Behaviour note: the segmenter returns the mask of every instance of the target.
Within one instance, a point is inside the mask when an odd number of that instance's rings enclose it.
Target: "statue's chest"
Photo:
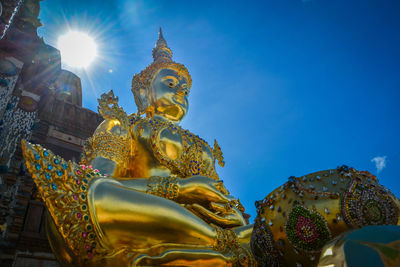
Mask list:
[[[174,130],[168,127],[162,127],[158,129],[152,129],[150,138],[152,147],[155,148],[155,153],[161,153],[161,155],[171,160],[178,160],[182,157],[185,150],[187,141],[180,131]]]
[[[203,139],[180,127],[169,123],[153,120],[147,120],[141,122],[135,126],[137,132],[141,139],[144,139],[147,146],[159,163],[165,166],[173,172],[183,178],[195,175],[202,175],[210,177],[216,177],[214,165],[214,160],[212,150],[208,144]]]

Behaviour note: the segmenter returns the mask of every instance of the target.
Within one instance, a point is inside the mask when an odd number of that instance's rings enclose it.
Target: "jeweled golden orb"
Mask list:
[[[346,166],[335,169],[313,173],[300,177],[290,177],[288,182],[272,192],[263,200],[257,203],[258,213],[255,223],[252,239],[252,249],[259,264],[263,266],[318,266],[321,251],[325,244],[340,234],[347,231],[360,228],[367,225],[399,225],[399,200],[378,182],[376,177],[367,172],[357,171]]]

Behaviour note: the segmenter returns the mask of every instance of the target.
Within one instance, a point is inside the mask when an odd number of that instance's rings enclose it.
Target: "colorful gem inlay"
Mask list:
[[[298,249],[307,251],[312,252],[316,252],[320,251],[327,241],[331,240],[331,235],[328,227],[324,217],[317,212],[309,210],[303,207],[298,205],[293,208],[289,215],[288,220],[286,224],[286,232],[288,239],[292,244],[292,245]]]
[[[258,215],[255,222],[251,239],[251,249],[253,253],[255,258],[260,266],[270,266],[274,267],[283,266],[280,264],[281,260],[274,246],[274,242],[272,233],[265,221],[260,218],[260,215]]]
[[[365,182],[358,179],[353,179],[350,184],[347,190],[343,193],[341,201],[341,208],[344,221],[352,228],[360,228],[367,225],[384,225],[397,224],[399,213],[398,207],[395,204],[390,194],[384,190],[382,186],[375,184]]]

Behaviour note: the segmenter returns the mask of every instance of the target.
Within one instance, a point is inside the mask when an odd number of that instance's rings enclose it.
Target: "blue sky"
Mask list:
[[[49,0],[41,3],[40,19],[44,25],[38,32],[50,45],[57,46],[57,38],[69,28],[86,31],[96,37],[100,56],[86,72],[70,69],[81,77],[83,89],[83,106],[93,110],[97,109],[97,97],[111,89],[120,97],[120,104],[129,113],[135,112],[136,108],[130,89],[131,77],[152,62],[151,52],[157,38],[158,27],[162,26],[168,44],[174,53],[174,60],[187,66],[192,76],[193,84],[189,99],[191,109],[181,125],[212,143],[217,138],[228,164],[218,172],[232,194],[239,197],[254,220],[256,214],[254,203],[285,182],[290,175],[301,176],[315,171],[333,168],[344,164],[376,174],[382,183],[400,197],[400,183],[397,169],[400,165],[400,16],[400,1],[366,0],[361,1],[337,0],[196,1],[126,0],[105,1]],[[376,157],[386,157],[386,165],[378,174],[375,163],[370,160]]]

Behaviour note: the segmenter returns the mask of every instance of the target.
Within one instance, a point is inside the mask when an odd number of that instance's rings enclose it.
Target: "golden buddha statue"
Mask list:
[[[238,200],[229,195],[215,169],[215,163],[224,166],[222,151],[215,140],[213,149],[204,140],[178,125],[188,110],[188,96],[191,85],[191,78],[185,66],[172,61],[172,53],[160,31],[159,38],[153,51],[154,62],[139,74],[133,76],[132,89],[138,109],[137,114],[127,115],[118,105],[118,98],[110,91],[99,99],[99,112],[105,119],[85,145],[81,166],[66,161],[38,145],[23,142],[23,151],[27,166],[49,211],[47,231],[52,249],[62,264],[77,266],[254,266],[290,266],[317,266],[319,257],[324,245],[333,238],[346,231],[366,225],[399,224],[399,201],[377,182],[376,178],[370,174],[345,167],[311,174],[301,177],[290,177],[288,182],[272,192],[262,201],[258,202],[258,214],[254,226],[247,224],[244,218],[244,209]]]
[[[67,265],[138,266],[160,265],[239,266],[256,266],[249,245],[253,226],[247,224],[243,216],[244,210],[239,201],[229,195],[215,170],[215,161],[224,166],[222,153],[216,141],[212,149],[207,142],[178,125],[188,110],[188,96],[191,85],[191,78],[185,66],[172,61],[172,52],[168,47],[160,29],[159,38],[153,51],[154,62],[139,74],[133,76],[132,89],[138,109],[138,114],[127,115],[117,104],[118,100],[111,91],[99,98],[99,112],[105,119],[85,145],[81,166],[64,160],[39,146],[23,142],[23,150],[27,165],[49,210],[48,237],[53,250],[61,262]]]

